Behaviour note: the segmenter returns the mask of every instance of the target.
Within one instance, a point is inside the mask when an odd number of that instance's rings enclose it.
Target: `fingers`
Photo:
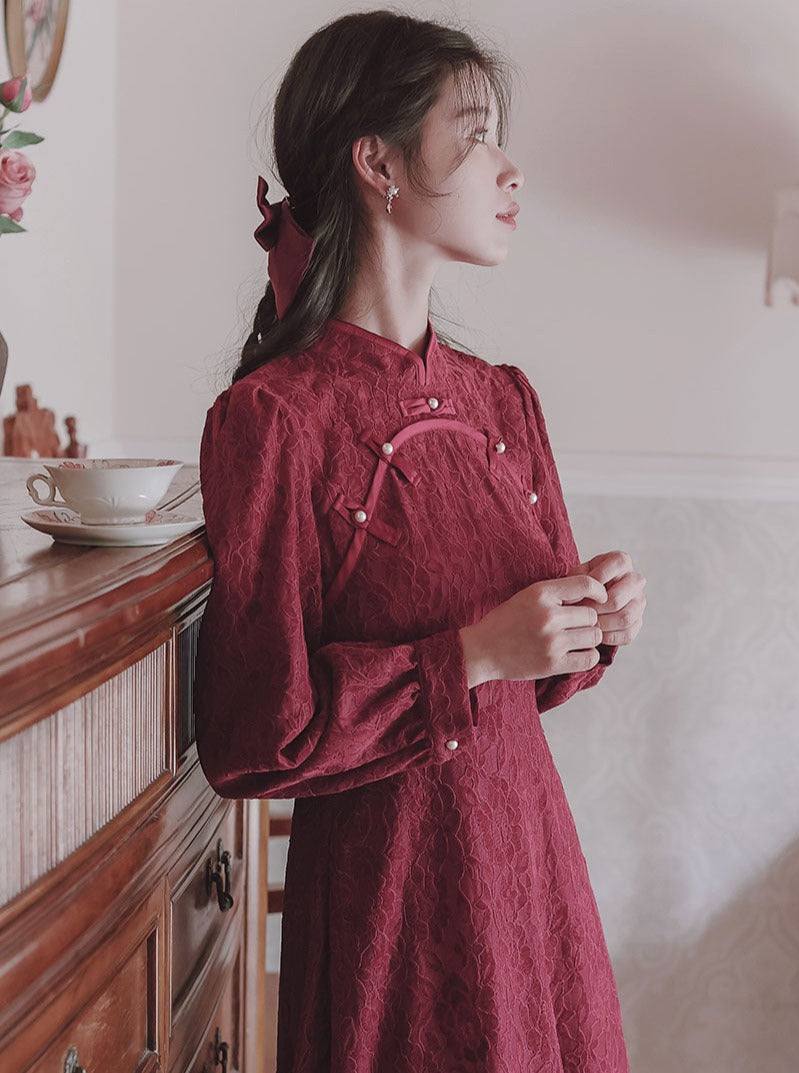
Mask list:
[[[622,608],[617,612],[599,616],[599,621],[603,634],[603,642],[609,644],[629,644],[637,635],[641,628],[643,613],[647,601],[645,596],[641,595],[632,599]]]
[[[580,574],[552,580],[552,593],[555,600],[563,604],[575,604],[582,600],[589,599],[603,605],[607,602],[608,594],[604,585],[596,578],[589,574]]]
[[[595,556],[585,564],[588,568],[590,575],[595,577],[604,585],[615,578],[619,578],[631,572],[633,567],[631,558],[627,552],[620,550],[614,550]]]
[[[580,568],[586,570],[586,575],[602,582],[607,597],[603,602],[588,594],[579,604],[581,608],[591,608],[597,612],[597,623],[602,632],[602,644],[628,645],[637,635],[641,628],[643,612],[647,602],[643,592],[647,582],[643,575],[632,569],[632,560],[626,552],[616,550],[599,555],[585,563],[580,563]]]
[[[587,626],[592,627],[600,624],[600,615],[593,606],[564,604],[562,608],[557,612],[557,622],[560,629],[579,629]]]
[[[567,641],[568,650],[580,650],[594,647],[603,641],[603,630],[598,626],[586,626],[579,628],[572,628],[564,630],[564,634]]]
[[[598,648],[594,647],[590,647],[585,649],[570,651],[565,654],[559,665],[557,673],[569,673],[582,672],[591,669],[599,663],[600,655]]]
[[[647,582],[645,577],[634,571],[606,585],[608,597],[607,601],[596,608],[602,614],[607,614],[621,609],[628,603],[642,594]]]
[[[646,578],[639,573],[633,571],[607,586],[608,600],[600,609],[603,614],[620,610],[633,600],[641,596],[646,585]]]
[[[630,644],[637,636],[640,631],[643,622],[640,620],[631,627],[625,630],[613,630],[603,632],[602,643],[612,645],[622,646]]]

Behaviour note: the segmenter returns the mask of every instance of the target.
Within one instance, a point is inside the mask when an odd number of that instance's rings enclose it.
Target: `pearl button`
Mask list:
[[[382,444],[382,450],[384,454],[389,455],[393,453],[394,448],[392,442],[386,442]]]
[[[354,518],[356,522],[362,523],[367,520],[367,512],[361,509],[359,509],[354,512]]]
[[[458,740],[450,740],[446,742],[446,747],[451,750],[457,749],[458,745]]]
[[[538,498],[537,494],[535,492],[531,492],[529,495],[529,500],[531,504],[535,504],[537,502]]]
[[[495,446],[495,450],[499,453],[503,453],[506,449],[506,446],[503,441],[500,440]]]
[[[439,405],[439,400],[434,397],[430,397],[427,401],[429,408],[433,410],[437,409]]]

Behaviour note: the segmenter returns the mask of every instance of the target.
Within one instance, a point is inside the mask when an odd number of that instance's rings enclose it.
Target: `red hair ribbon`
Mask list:
[[[315,244],[315,239],[299,226],[292,216],[288,197],[273,205],[267,201],[268,183],[259,175],[257,193],[257,204],[264,218],[254,233],[255,238],[264,250],[268,251],[268,274],[274,290],[277,314],[280,320],[292,301],[308,266]]]

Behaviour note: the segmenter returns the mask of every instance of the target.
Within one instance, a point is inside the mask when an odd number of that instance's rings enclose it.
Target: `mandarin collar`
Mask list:
[[[331,317],[327,322],[327,329],[334,338],[343,342],[354,340],[363,345],[364,352],[382,368],[395,367],[401,375],[410,370],[416,384],[426,386],[435,382],[442,372],[443,360],[438,339],[429,316],[427,322],[427,340],[424,355],[420,355],[395,341],[350,322]]]

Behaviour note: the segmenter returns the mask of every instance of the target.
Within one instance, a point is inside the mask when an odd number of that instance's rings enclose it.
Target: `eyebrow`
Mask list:
[[[471,105],[461,109],[453,115],[453,119],[459,119],[476,115],[487,118],[490,112],[490,108]]]

